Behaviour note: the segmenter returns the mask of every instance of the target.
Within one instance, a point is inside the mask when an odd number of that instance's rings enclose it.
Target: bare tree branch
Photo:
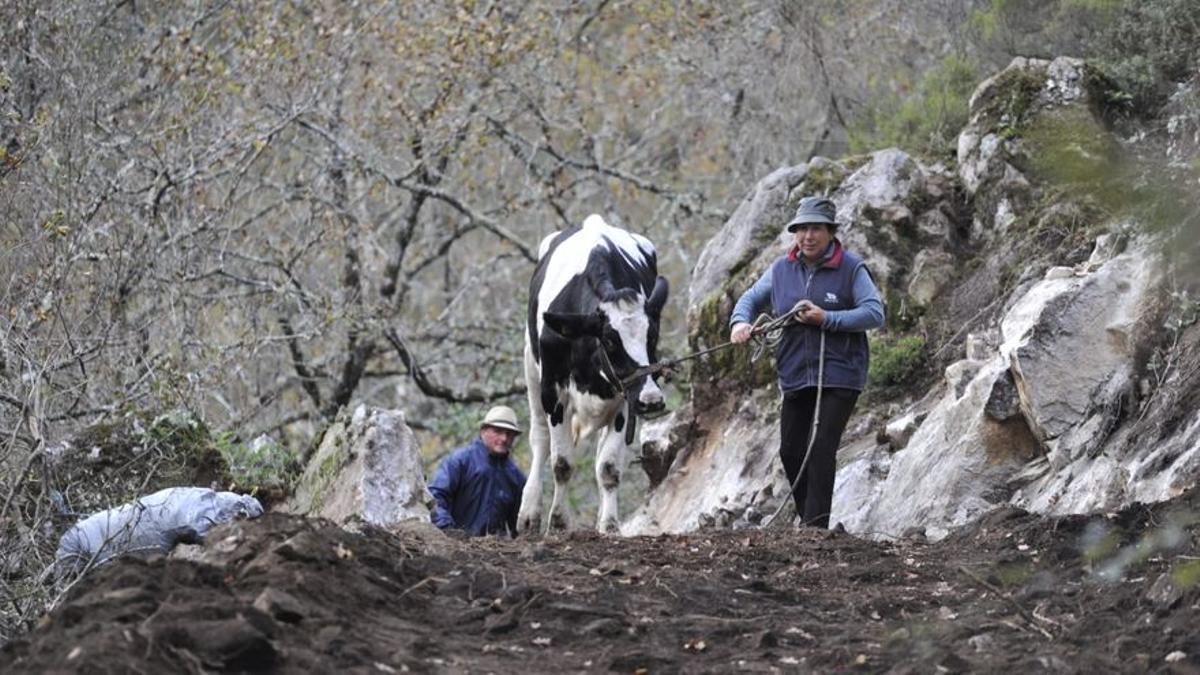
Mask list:
[[[389,328],[384,331],[384,335],[395,349],[401,360],[408,369],[413,380],[425,395],[446,401],[460,403],[472,403],[489,402],[514,396],[525,392],[525,386],[515,385],[507,389],[488,391],[473,390],[464,393],[456,392],[431,380],[418,363],[416,357],[394,329]]]
[[[296,333],[287,317],[279,317],[278,322],[287,338],[287,344],[293,368],[300,379],[301,385],[316,409],[320,410],[322,406],[321,395],[314,376],[308,366]]]

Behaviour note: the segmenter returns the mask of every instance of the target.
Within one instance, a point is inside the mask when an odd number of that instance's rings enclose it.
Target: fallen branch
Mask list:
[[[1021,617],[1032,627],[1048,639],[1053,640],[1055,636],[1041,626],[1037,618],[1026,610],[1015,600],[999,589],[965,567],[960,565],[958,568],[961,572],[983,588],[993,593],[1010,604]]]
[[[402,598],[406,596],[410,593],[432,583],[446,583],[447,579],[430,576],[425,578],[401,592],[397,597]]]

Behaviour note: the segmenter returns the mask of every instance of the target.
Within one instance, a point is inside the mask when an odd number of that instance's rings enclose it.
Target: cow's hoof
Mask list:
[[[602,521],[598,524],[598,531],[605,534],[619,534],[619,522],[614,518],[609,518]]]
[[[550,529],[557,531],[566,531],[569,527],[567,519],[562,513],[555,513],[551,516],[550,523]]]
[[[541,525],[541,517],[539,513],[538,515],[519,515],[517,524],[518,532],[523,535],[535,535],[540,533]]]

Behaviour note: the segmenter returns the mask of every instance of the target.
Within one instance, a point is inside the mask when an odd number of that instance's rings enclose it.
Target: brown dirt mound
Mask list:
[[[1200,657],[1197,524],[1194,494],[1171,505],[1137,508],[1110,516],[1045,519],[1014,511],[1001,512],[939,544],[910,541],[879,543],[817,530],[708,531],[682,536],[625,539],[578,533],[532,541],[453,540],[419,528],[395,534],[369,528],[356,535],[325,522],[278,515],[213,530],[199,560],[167,558],[122,561],[87,578],[36,630],[0,651],[1,672],[193,672],[216,671],[337,672],[617,672],[676,673],[750,671],[983,672],[1196,672]]]

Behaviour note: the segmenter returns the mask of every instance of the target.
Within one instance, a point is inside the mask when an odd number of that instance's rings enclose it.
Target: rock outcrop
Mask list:
[[[286,510],[293,513],[326,518],[342,524],[355,518],[377,526],[388,526],[411,520],[428,522],[432,500],[426,489],[422,464],[412,431],[407,425],[402,411],[373,409],[360,405],[347,420],[343,413],[325,432],[318,447],[299,480]]]
[[[889,324],[882,338],[915,329],[938,341],[929,345],[931,362],[945,369],[943,379],[896,396],[865,397],[844,438],[831,520],[868,536],[897,537],[919,529],[934,539],[1001,506],[1058,514],[1118,509],[1135,501],[1159,501],[1180,494],[1200,478],[1200,414],[1187,404],[1200,402],[1200,378],[1183,371],[1184,364],[1200,365],[1200,333],[1176,325],[1171,344],[1162,344],[1168,262],[1161,239],[1142,223],[1115,219],[1082,193],[1059,189],[1051,181],[1057,162],[1096,169],[1108,161],[1117,139],[1105,126],[1098,77],[1079,61],[1062,58],[1051,61],[1020,59],[979,86],[972,100],[972,118],[959,139],[957,174],[891,149],[843,162],[819,159],[765,177],[699,257],[689,295],[689,327],[693,347],[700,349],[726,340],[729,313],[736,298],[787,245],[780,229],[796,199],[807,193],[829,194],[839,206],[840,238],[867,259],[888,302]],[[776,455],[778,403],[769,357],[748,367],[745,350],[732,350],[694,366],[692,400],[673,419],[671,470],[624,527],[626,533],[682,531],[706,525],[751,526],[776,508],[787,489]],[[1173,349],[1174,366],[1150,363]]]

